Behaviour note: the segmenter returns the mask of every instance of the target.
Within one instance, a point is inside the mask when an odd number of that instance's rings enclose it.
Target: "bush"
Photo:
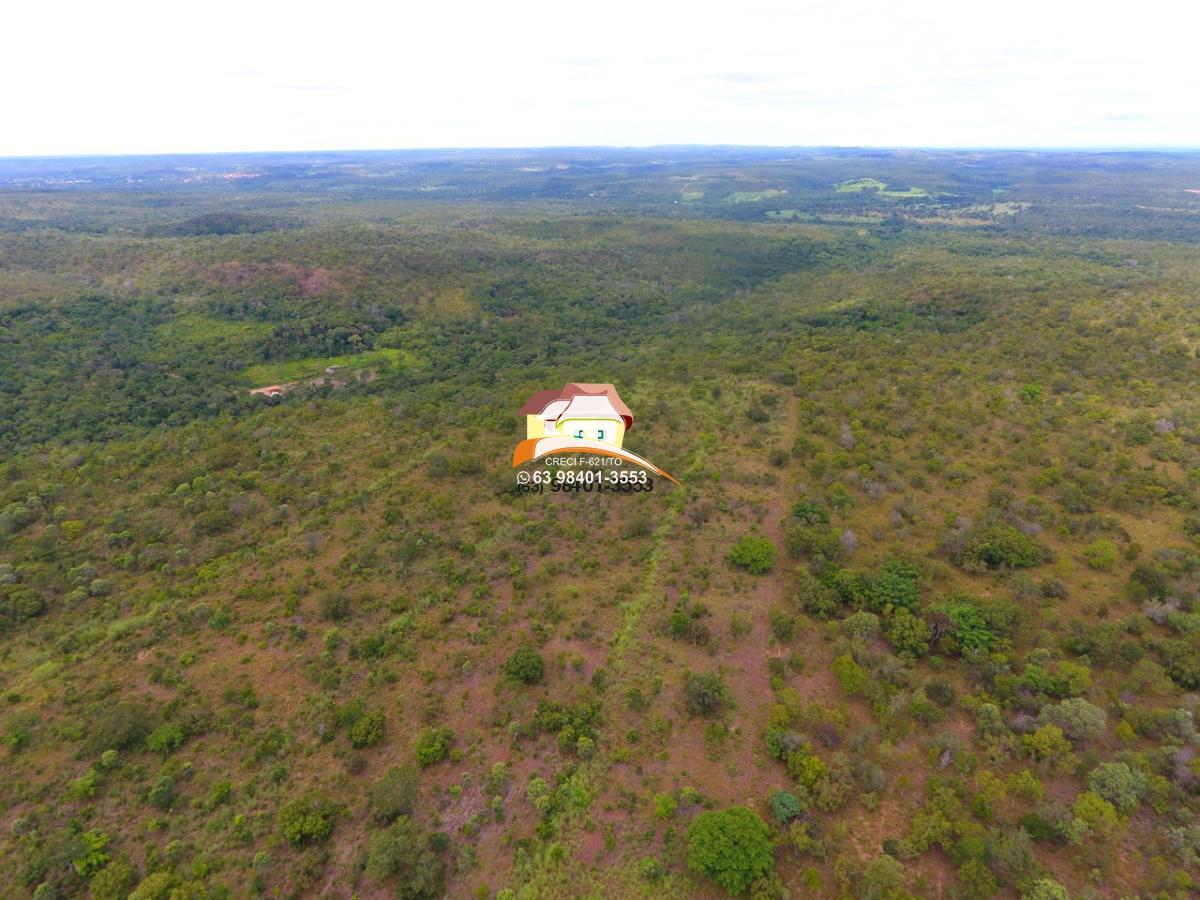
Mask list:
[[[781,824],[785,824],[794,819],[800,818],[806,811],[805,804],[792,792],[785,790],[779,790],[772,794],[769,801],[772,817]]]
[[[856,896],[861,900],[891,900],[908,896],[905,887],[907,874],[902,863],[889,855],[883,854],[874,859],[864,868],[856,890]]]
[[[1064,886],[1051,879],[1045,878],[1033,882],[1027,890],[1021,894],[1021,900],[1071,900],[1070,894]]]
[[[391,768],[377,781],[368,788],[368,801],[373,819],[382,824],[389,824],[401,815],[411,813],[416,803],[419,793],[419,777],[416,769],[411,766]]]
[[[1097,767],[1088,775],[1088,785],[1090,789],[1115,806],[1118,811],[1126,815],[1133,813],[1139,806],[1147,790],[1147,780],[1144,773],[1130,768],[1125,762],[1106,762]]]
[[[1088,567],[1098,570],[1106,570],[1112,568],[1118,558],[1118,551],[1116,546],[1111,540],[1103,539],[1098,539],[1085,546],[1082,552],[1083,559]]]
[[[98,755],[108,749],[123,750],[135,749],[145,740],[151,730],[150,725],[152,718],[148,710],[140,705],[132,703],[118,703],[100,712],[93,720],[83,749],[91,756]]]
[[[672,794],[661,792],[654,795],[653,802],[654,818],[664,821],[671,818],[675,814],[677,807],[677,802]]]
[[[1038,718],[1039,723],[1057,725],[1071,740],[1096,740],[1104,734],[1107,724],[1107,717],[1104,711],[1084,699],[1076,697],[1064,700],[1055,705],[1043,707]]]
[[[898,607],[912,610],[921,599],[921,570],[915,565],[897,560],[891,560],[885,564],[878,574],[866,580],[864,587],[865,598],[870,608],[877,612],[882,612],[891,607]]]
[[[833,673],[838,680],[843,690],[848,694],[854,694],[862,692],[867,686],[869,681],[867,673],[848,653],[835,658],[833,662]]]
[[[358,719],[349,731],[348,738],[352,747],[360,749],[377,744],[383,739],[385,730],[385,714],[381,711],[377,710],[365,714]]]
[[[171,806],[175,799],[176,785],[173,777],[169,775],[162,775],[153,783],[148,793],[148,801],[157,808],[165,810]]]
[[[1044,552],[1032,539],[1011,525],[995,524],[973,530],[967,535],[963,546],[956,556],[955,561],[968,570],[986,568],[1025,568],[1034,566],[1043,561]]]
[[[318,791],[307,791],[280,808],[278,815],[278,823],[283,836],[296,847],[300,847],[327,839],[332,832],[339,808]]]
[[[729,705],[730,699],[727,686],[719,673],[689,673],[685,675],[683,690],[686,708],[691,715],[710,716],[718,715]]]
[[[103,869],[93,875],[89,884],[92,900],[127,900],[137,880],[137,873],[129,862],[122,856],[109,862]]]
[[[397,877],[397,896],[414,900],[442,897],[444,890],[444,865],[423,837],[418,825],[408,816],[401,816],[386,830],[373,836],[367,855],[366,874],[376,881],[383,881],[393,876]]]
[[[422,730],[418,735],[413,745],[418,763],[423,767],[435,764],[446,758],[455,740],[455,736],[452,730],[446,727],[429,727]]]
[[[510,681],[528,685],[540,682],[544,675],[545,664],[540,654],[530,644],[522,644],[504,664],[503,672]]]
[[[182,745],[184,738],[184,732],[181,726],[177,724],[172,723],[161,725],[152,731],[146,740],[147,747],[153,751],[165,754],[172,752]]]
[[[350,618],[352,611],[351,600],[345,592],[339,591],[332,591],[322,596],[320,600],[320,610],[322,618],[328,621],[343,622]]]
[[[704,875],[732,894],[737,894],[746,889],[753,881],[766,875],[773,868],[773,853],[769,827],[754,811],[744,806],[734,806],[720,811],[707,811],[696,816],[689,831],[687,860],[689,868]]]
[[[775,547],[768,539],[760,536],[746,535],[732,549],[729,556],[730,563],[756,575],[764,574],[772,569],[775,561]]]
[[[1039,761],[1047,761],[1069,755],[1072,751],[1072,746],[1065,736],[1061,728],[1055,725],[1044,725],[1032,733],[1024,735],[1021,740],[1022,745],[1033,758]]]
[[[900,607],[888,618],[884,626],[884,634],[888,641],[897,652],[916,657],[922,657],[928,653],[933,631],[927,623],[904,607]]]

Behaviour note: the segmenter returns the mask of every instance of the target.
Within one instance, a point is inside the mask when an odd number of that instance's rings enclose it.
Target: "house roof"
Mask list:
[[[529,415],[542,413],[554,401],[571,401],[577,397],[606,397],[613,407],[624,421],[626,429],[632,428],[633,420],[631,412],[620,398],[614,386],[610,383],[568,383],[560,390],[549,389],[535,393],[520,410],[521,414]]]

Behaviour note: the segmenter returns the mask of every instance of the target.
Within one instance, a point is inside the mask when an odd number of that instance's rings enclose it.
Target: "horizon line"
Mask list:
[[[0,161],[44,160],[127,159],[174,157],[265,156],[342,154],[516,152],[702,150],[831,151],[855,151],[978,152],[1062,153],[1067,152],[1134,153],[1200,153],[1200,144],[1077,144],[1049,145],[1019,144],[1003,145],[839,144],[752,144],[730,143],[656,143],[652,144],[558,144],[536,145],[481,145],[406,147],[384,147],[233,150],[195,150],[6,154],[0,154]]]

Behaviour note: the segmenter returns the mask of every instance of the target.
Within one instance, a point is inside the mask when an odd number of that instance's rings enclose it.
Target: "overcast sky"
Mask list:
[[[921,146],[1200,146],[1200,3],[1151,0],[1122,4],[1068,0],[828,2],[605,0],[601,2],[360,2],[126,2],[55,3],[47,0],[6,7],[0,69],[0,155],[492,146],[710,144]]]

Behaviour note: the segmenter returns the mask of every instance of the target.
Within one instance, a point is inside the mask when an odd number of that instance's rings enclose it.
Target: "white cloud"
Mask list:
[[[362,0],[315,4],[215,0],[203,5],[116,1],[108,3],[25,4],[5,12],[6,52],[0,59],[4,98],[0,154],[312,149],[402,147],[697,143],[965,146],[1200,146],[1200,85],[1193,65],[1200,7],[1153,0],[1111,10],[1093,2],[952,3],[935,0],[908,3],[700,2],[610,2],[605,4],[460,2],[387,7]]]

